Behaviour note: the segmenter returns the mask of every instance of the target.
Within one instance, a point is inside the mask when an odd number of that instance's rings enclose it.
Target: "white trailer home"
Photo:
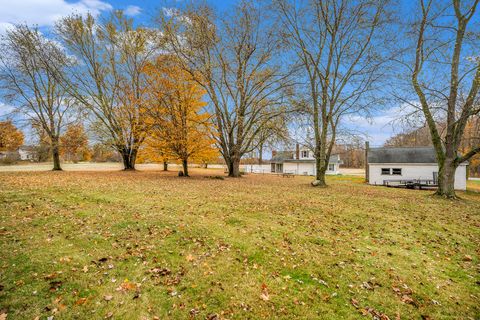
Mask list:
[[[438,166],[436,159],[436,154],[433,147],[409,147],[399,148],[384,147],[380,148],[367,148],[366,177],[368,183],[372,185],[403,186],[437,186]],[[454,188],[457,190],[466,190],[467,174],[467,169],[468,163],[466,162],[459,165],[456,171]]]
[[[307,148],[296,145],[296,151],[272,151],[271,168],[271,173],[286,173],[300,175],[316,175],[316,165],[313,152]],[[326,174],[339,174],[339,166],[342,162],[339,155],[335,154],[336,155],[331,155],[327,169]]]

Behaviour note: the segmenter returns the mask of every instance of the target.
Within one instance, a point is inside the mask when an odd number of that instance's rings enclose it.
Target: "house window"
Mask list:
[[[328,167],[328,171],[335,171],[335,165],[333,164],[329,164]]]
[[[309,153],[308,150],[306,151],[301,151],[301,157],[304,158],[308,158]]]
[[[392,175],[402,175],[402,169],[400,168],[393,168],[392,171]]]
[[[384,175],[390,175],[390,168],[382,168],[381,170],[381,174]]]

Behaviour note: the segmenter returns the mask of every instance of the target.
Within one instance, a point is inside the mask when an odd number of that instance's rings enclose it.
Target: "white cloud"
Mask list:
[[[59,19],[72,13],[83,14],[90,13],[93,15],[98,15],[103,11],[112,10],[113,8],[109,3],[99,0],[81,0],[74,2],[68,2],[64,0],[0,0],[0,32],[11,24],[22,23],[35,24],[39,26],[51,26]]]
[[[5,33],[8,29],[13,27],[14,26],[10,23],[6,22],[0,22],[0,35]]]
[[[0,101],[0,122],[3,118],[7,118],[12,116],[16,108],[14,106],[6,104]]]
[[[125,15],[132,16],[134,16],[140,14],[142,9],[140,7],[132,5],[131,5],[127,7],[126,8],[124,11]]]
[[[345,118],[344,124],[349,130],[353,130],[365,134],[373,146],[379,146],[381,145],[392,136],[401,132],[407,127],[411,126],[416,127],[421,126],[424,122],[424,117],[417,107],[414,106],[418,103],[413,102],[411,103],[404,103],[398,106],[384,110],[368,119],[360,116],[354,115]]]
[[[163,14],[167,17],[172,17],[180,15],[180,11],[176,8],[170,7],[164,7],[162,8]]]

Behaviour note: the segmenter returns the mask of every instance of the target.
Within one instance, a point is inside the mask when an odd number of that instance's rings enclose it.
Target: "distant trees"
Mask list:
[[[65,132],[60,138],[61,147],[61,151],[66,161],[70,161],[77,162],[82,159],[85,153],[88,152],[88,138],[85,132],[84,128],[82,124],[69,124]]]
[[[420,128],[413,128],[404,132],[397,134],[390,138],[385,143],[386,146],[399,147],[433,146],[429,126],[425,126]],[[467,123],[464,131],[460,145],[460,154],[465,154],[476,146],[480,145],[480,116],[477,115],[470,118]],[[470,158],[468,167],[471,175],[480,176],[480,154],[478,154]],[[446,122],[437,122],[437,129],[440,133],[443,140],[446,132]]]
[[[10,120],[0,122],[0,151],[16,151],[19,147],[23,145],[24,140],[24,136],[23,132],[18,129],[14,125],[11,120]]]
[[[300,69],[300,78],[304,88],[301,92],[310,128],[313,132],[313,149],[316,161],[316,179],[312,184],[316,186],[326,186],[325,177],[329,159],[336,141],[338,132],[342,119],[351,114],[366,115],[376,99],[379,87],[379,81],[384,73],[383,66],[388,60],[385,56],[386,51],[385,38],[389,16],[387,11],[388,1],[372,1],[326,0],[304,1],[274,0],[274,6],[281,24],[279,28],[282,37],[291,49]]]
[[[291,80],[282,63],[281,47],[276,37],[277,25],[268,14],[267,8],[262,8],[256,1],[239,1],[230,12],[217,17],[211,8],[201,5],[188,7],[181,11],[166,11],[161,18],[161,27],[168,47],[177,57],[182,67],[206,92],[213,109],[213,122],[218,133],[216,137],[217,144],[228,168],[229,176],[240,177],[239,167],[242,156],[256,149],[256,138],[262,128],[275,118],[285,113],[287,109],[284,98],[286,91],[292,84]]]
[[[454,185],[455,171],[460,164],[480,153],[480,144],[476,143],[467,147],[462,148],[462,139],[470,120],[480,113],[480,105],[478,93],[480,88],[480,64],[479,47],[480,31],[473,20],[479,1],[475,0],[465,4],[459,0],[454,0],[450,3],[441,3],[431,0],[419,0],[419,18],[413,26],[415,42],[411,51],[413,57],[409,57],[402,62],[408,68],[411,84],[419,101],[420,109],[428,126],[432,143],[435,149],[439,168],[438,188],[436,194],[450,199],[455,197]],[[445,123],[444,134],[438,129],[441,122]],[[480,131],[475,134],[480,137]]]
[[[150,149],[158,149],[159,155],[163,155],[168,159],[181,160],[184,176],[189,176],[187,163],[191,160],[197,160],[201,162],[206,158],[211,158],[212,154],[216,154],[213,125],[210,120],[211,115],[202,109],[207,105],[202,99],[206,92],[192,79],[189,73],[183,70],[175,57],[165,55],[156,59],[155,63],[149,64],[145,67],[150,96],[149,109],[144,110],[148,113],[148,120],[151,129],[149,139],[145,142],[150,145]]]
[[[67,91],[61,82],[62,80],[55,76],[55,72],[64,72],[69,63],[68,58],[61,48],[53,41],[47,39],[35,28],[30,28],[25,25],[17,25],[13,29],[9,29],[1,40],[0,49],[2,53],[0,57],[0,88],[5,99],[17,107],[17,111],[33,121],[37,126],[41,128],[48,138],[50,143],[53,160],[53,170],[61,170],[60,161],[60,150],[59,139],[62,128],[68,123],[68,117],[71,107],[75,105],[76,101]]]
[[[399,133],[386,140],[384,145],[390,147],[407,147],[430,146],[432,145],[431,140],[429,129],[428,127],[422,127],[416,129],[408,130],[405,132]]]

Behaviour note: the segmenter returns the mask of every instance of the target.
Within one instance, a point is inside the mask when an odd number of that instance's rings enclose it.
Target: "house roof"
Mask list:
[[[368,163],[437,163],[435,151],[433,147],[403,147],[399,148],[387,147],[383,147],[381,148],[372,148],[368,150]]]
[[[273,156],[272,157],[271,162],[277,162],[275,163],[283,162],[288,159],[293,159],[294,151],[279,151]]]
[[[294,151],[278,151],[276,155],[272,157],[271,162],[274,163],[294,162],[297,163],[311,163],[315,162],[315,159],[294,159]],[[334,154],[330,156],[329,163],[337,163],[341,164],[340,155],[338,154]]]
[[[31,145],[24,145],[19,147],[19,150],[29,152],[34,152],[36,151],[36,147]]]

